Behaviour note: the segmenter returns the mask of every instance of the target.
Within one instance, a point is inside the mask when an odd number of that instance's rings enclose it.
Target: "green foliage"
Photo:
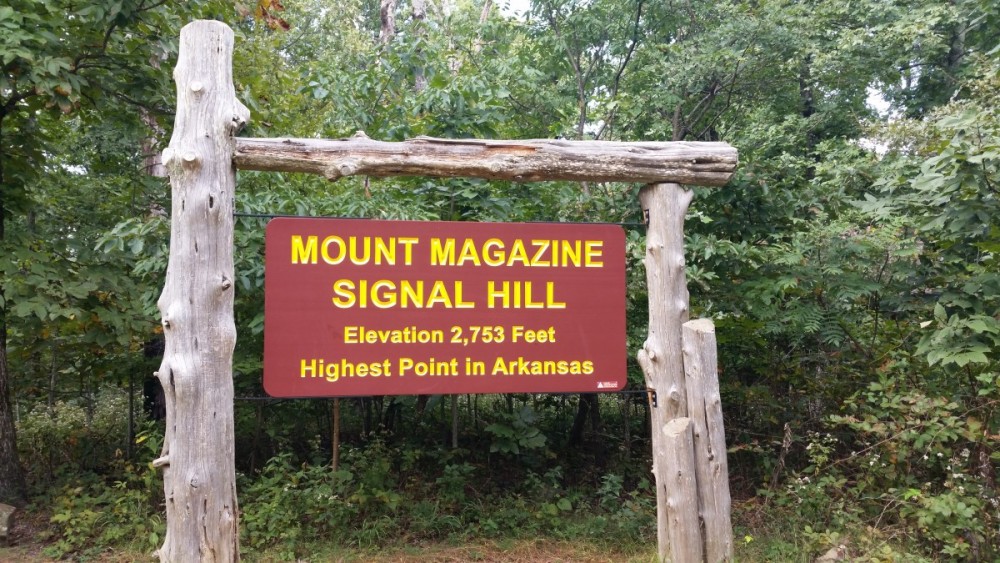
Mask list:
[[[160,511],[163,500],[163,484],[159,471],[148,466],[138,465],[118,458],[112,471],[103,476],[84,471],[63,476],[64,482],[34,501],[39,505],[51,511],[51,528],[42,534],[52,542],[44,549],[48,557],[63,558],[72,555],[79,558],[94,557],[105,551],[108,546],[126,546],[131,549],[147,553],[158,547],[164,532],[165,524]],[[163,433],[152,425],[138,434],[136,442],[144,456],[158,455]]]
[[[58,115],[75,113],[85,118],[97,116],[91,111],[108,100],[115,109],[123,101],[154,107],[164,105],[169,91],[166,72],[149,61],[164,61],[176,48],[176,36],[181,19],[197,14],[208,15],[211,3],[195,2],[182,7],[141,0],[125,0],[106,4],[98,3],[81,6],[77,3],[64,1],[14,0],[0,8],[0,48],[2,68],[0,75],[0,148],[0,182],[4,186],[5,196],[0,202],[4,214],[27,211],[24,202],[31,180],[42,175],[42,166],[50,153],[50,142],[58,137]]]
[[[1000,498],[990,485],[990,476],[983,473],[990,448],[980,416],[991,413],[990,409],[966,411],[956,402],[941,398],[928,397],[919,392],[905,392],[901,380],[888,376],[848,403],[849,415],[832,418],[833,422],[855,431],[868,446],[863,452],[863,459],[867,459],[867,470],[862,466],[856,485],[858,494],[878,492],[880,502],[895,509],[902,518],[909,520],[936,543],[935,548],[951,555],[966,557],[976,554],[984,557],[983,547],[997,544],[995,523],[1000,521]]]
[[[861,206],[880,217],[902,214],[911,220],[913,238],[921,247],[921,276],[926,287],[925,293],[934,298],[933,311],[926,311],[921,328],[930,328],[921,335],[917,350],[928,357],[929,363],[965,367],[968,363],[986,369],[997,360],[996,351],[1000,342],[1000,327],[994,315],[999,306],[1000,270],[997,254],[1000,229],[995,213],[998,178],[1000,174],[1000,116],[997,112],[995,87],[1000,79],[1000,68],[994,60],[976,59],[983,76],[970,85],[973,97],[940,109],[929,122],[903,124],[900,129],[916,137],[915,156],[900,153],[877,184],[881,197],[869,196]]]
[[[104,388],[89,400],[57,401],[50,406],[38,404],[21,419],[17,427],[19,452],[22,460],[31,470],[30,480],[41,484],[51,480],[57,472],[65,476],[74,472],[99,470],[121,458],[127,438],[128,420],[128,395],[117,388]],[[135,424],[142,424],[141,410]]]
[[[439,487],[438,498],[443,502],[452,506],[458,506],[466,502],[467,498],[466,487],[469,485],[476,470],[476,467],[466,462],[459,464],[449,464],[444,467],[443,471],[443,475],[435,480],[435,484]]]
[[[623,490],[621,476],[608,476],[599,495],[565,489],[561,468],[556,467],[541,475],[530,472],[523,491],[487,492],[475,466],[468,463],[436,465],[437,479],[401,484],[400,475],[389,467],[401,458],[420,458],[415,452],[394,451],[377,442],[370,448],[346,451],[341,469],[334,473],[327,465],[293,464],[287,455],[271,459],[258,477],[245,481],[242,490],[242,542],[252,553],[267,550],[289,560],[300,556],[317,541],[346,543],[369,549],[402,538],[413,540],[486,536],[530,536],[541,532],[564,538],[614,536],[625,542],[648,540],[652,531],[650,518],[655,509],[648,481],[632,492]],[[468,497],[470,491],[476,491],[475,499]],[[398,465],[405,471],[407,461]]]
[[[526,405],[518,411],[509,415],[506,420],[495,422],[484,429],[495,437],[490,446],[490,451],[506,454],[520,455],[522,450],[529,451],[544,448],[546,444],[546,437],[534,424],[538,418],[530,405]]]
[[[335,539],[348,539],[339,533],[360,516],[360,508],[350,500],[354,474],[345,469],[334,473],[327,467],[313,466],[294,467],[286,455],[270,460],[259,477],[243,489],[241,529],[242,543],[252,550],[260,549],[278,542],[293,555],[305,537],[323,537],[331,536]]]
[[[197,15],[229,19],[237,34],[236,93],[254,112],[247,135],[341,138],[363,129],[372,139],[399,140],[424,134],[451,137],[725,140],[740,148],[740,169],[725,189],[698,189],[686,225],[692,316],[711,316],[717,324],[733,489],[747,497],[762,483],[778,483],[755,500],[785,525],[771,544],[748,532],[743,547],[765,560],[803,558],[850,540],[874,560],[997,557],[997,458],[1000,328],[1000,228],[996,212],[1000,142],[996,11],[988,1],[686,3],[681,11],[666,3],[630,0],[538,0],[519,21],[466,1],[416,19],[399,3],[396,36],[381,44],[375,2],[290,2],[278,22],[234,14],[231,4],[130,1],[96,5],[17,0],[0,9],[0,215],[0,324],[5,324],[22,458],[35,485],[52,482],[53,556],[93,556],[105,546],[132,542],[145,551],[159,542],[162,521],[140,530],[140,521],[159,512],[156,473],[121,460],[123,383],[127,377],[154,369],[138,353],[155,335],[155,302],[166,266],[169,199],[165,182],[139,172],[150,120],[169,126],[169,72],[179,24]],[[438,397],[344,399],[340,471],[330,471],[330,407],[327,401],[238,402],[236,431],[244,546],[290,560],[305,555],[314,541],[376,547],[392,541],[550,536],[648,542],[653,537],[647,414],[642,396],[601,397],[601,426],[580,449],[563,446],[574,402],[558,396],[460,398],[460,450],[440,446],[451,424]],[[235,206],[241,213],[477,221],[598,221],[639,223],[636,185],[548,182],[528,185],[467,180],[346,178],[334,184],[303,175],[241,172]],[[259,396],[263,321],[263,219],[240,216],[236,232],[236,394]],[[628,231],[627,340],[631,358],[648,331],[643,233]],[[866,107],[871,91],[893,104],[891,114]],[[642,374],[630,363],[630,389],[643,389]],[[82,469],[100,476],[70,479]],[[786,423],[794,440],[782,444]]]

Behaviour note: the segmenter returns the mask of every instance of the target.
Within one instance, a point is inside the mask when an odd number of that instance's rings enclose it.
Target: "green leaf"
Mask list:
[[[970,363],[977,363],[986,364],[990,362],[987,357],[982,351],[970,351],[951,355],[944,357],[942,361],[943,364],[953,363],[960,367],[963,367]]]

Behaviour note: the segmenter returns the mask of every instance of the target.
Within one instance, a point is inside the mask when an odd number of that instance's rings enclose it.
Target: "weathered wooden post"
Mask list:
[[[158,302],[166,344],[163,360],[157,374],[166,395],[166,431],[162,453],[152,464],[164,468],[167,529],[164,542],[157,554],[162,561],[238,561],[238,510],[235,475],[232,357],[236,337],[233,310],[233,203],[236,172],[232,164],[233,136],[249,118],[249,112],[235,97],[232,74],[233,31],[218,21],[195,21],[181,30],[179,59],[173,75],[177,86],[177,110],[172,138],[162,157],[170,177],[172,199],[170,250],[164,289]]]
[[[717,357],[714,325],[707,319],[688,321],[689,301],[684,268],[684,218],[693,194],[676,184],[653,184],[645,187],[639,195],[648,226],[645,264],[648,284],[650,317],[648,339],[637,355],[653,400],[651,406],[653,453],[653,468],[657,489],[658,554],[661,560],[683,563],[690,561],[730,561],[733,556],[731,509],[724,433],[717,370]]]
[[[663,500],[658,495],[658,504],[663,501],[667,522],[665,536],[658,536],[660,559],[677,563],[700,563],[703,559],[703,539],[699,522],[697,473],[691,419],[679,416],[667,422],[660,431],[664,457],[653,461],[665,469],[662,476]],[[668,551],[669,556],[664,556],[663,551]]]
[[[689,308],[685,272],[683,227],[686,212],[694,194],[676,183],[650,184],[640,191],[640,201],[647,223],[646,255],[644,261],[647,278],[649,309],[649,336],[637,356],[653,399],[651,406],[653,469],[657,490],[657,527],[660,559],[682,562],[701,560],[692,553],[676,553],[681,546],[670,543],[671,528],[679,524],[670,522],[668,505],[672,493],[671,486],[681,468],[671,467],[669,462],[676,459],[671,452],[672,441],[667,439],[665,428],[671,420],[687,415],[687,402],[680,326],[688,320]],[[697,513],[697,506],[690,507],[691,513]]]
[[[705,560],[710,562],[731,561],[733,557],[733,545],[731,515],[731,499],[728,478],[728,466],[717,364],[717,348],[714,324],[710,319],[697,319],[686,322],[682,327],[683,354],[687,392],[688,414],[693,423],[693,445],[698,488],[698,504],[705,542]]]

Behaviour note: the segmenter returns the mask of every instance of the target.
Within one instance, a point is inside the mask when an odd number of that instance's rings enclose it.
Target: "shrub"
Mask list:
[[[24,464],[29,470],[29,479],[34,482],[50,482],[59,473],[100,470],[105,465],[121,458],[127,440],[128,422],[128,394],[120,389],[108,387],[100,390],[91,405],[82,400],[57,401],[50,407],[44,404],[37,404],[17,425],[19,453]],[[140,426],[143,421],[143,414],[140,408],[136,413],[136,426]]]

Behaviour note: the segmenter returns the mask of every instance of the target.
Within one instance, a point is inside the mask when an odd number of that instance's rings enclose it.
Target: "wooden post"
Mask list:
[[[196,21],[181,29],[179,59],[174,72],[178,102],[173,134],[163,157],[170,177],[172,197],[170,252],[164,288],[158,303],[166,342],[163,360],[157,374],[164,390],[166,402],[166,432],[161,456],[152,465],[163,468],[167,523],[165,540],[157,554],[163,562],[238,561],[238,510],[235,475],[232,356],[236,338],[233,310],[233,204],[236,173],[231,161],[234,135],[249,118],[249,112],[236,98],[231,76],[233,33],[225,24],[213,21]]]
[[[648,223],[645,264],[647,278],[649,310],[649,335],[638,355],[638,359],[654,401],[651,407],[653,469],[657,490],[657,512],[658,552],[661,560],[671,560],[669,540],[671,536],[667,502],[670,495],[669,487],[672,482],[666,463],[672,454],[662,429],[673,419],[686,416],[687,408],[681,336],[681,325],[688,320],[688,295],[685,276],[683,225],[686,211],[694,194],[676,184],[657,184],[644,187],[639,196]]]
[[[666,511],[668,523],[667,533],[669,546],[669,556],[660,555],[661,560],[677,563],[693,563],[703,561],[703,545],[698,510],[698,491],[696,475],[696,468],[691,419],[683,417],[670,420],[662,429],[666,455],[663,459],[659,460],[665,469]]]
[[[710,318],[687,321],[682,328],[683,351],[687,393],[688,413],[693,424],[694,451],[698,490],[698,504],[705,535],[705,559],[710,563],[733,560],[733,537],[731,519],[731,506],[725,438],[717,366],[717,350],[714,325]]]

